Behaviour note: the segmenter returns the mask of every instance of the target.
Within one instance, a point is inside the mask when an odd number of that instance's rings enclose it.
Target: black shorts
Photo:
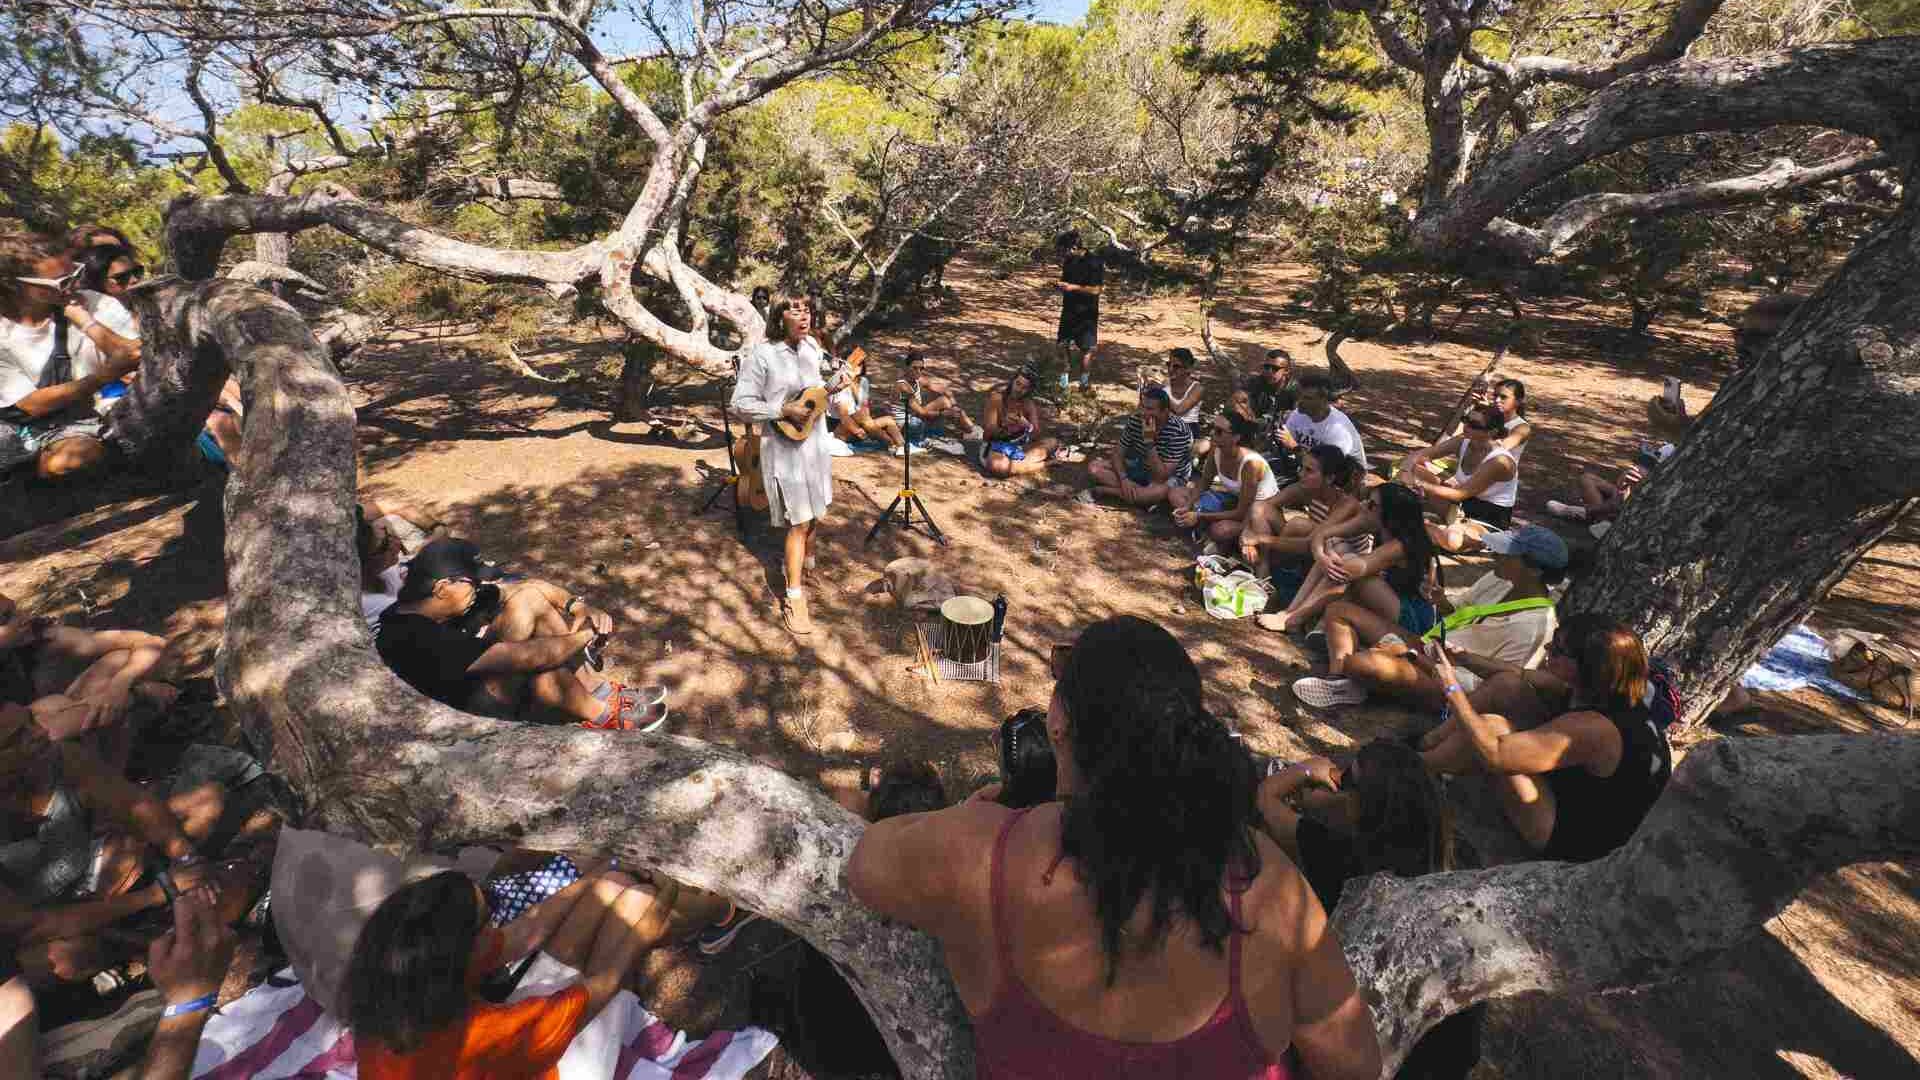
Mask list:
[[[1077,325],[1061,324],[1057,334],[1057,344],[1077,346],[1082,352],[1092,352],[1098,341],[1097,323],[1086,323]]]
[[[1461,506],[1465,518],[1484,523],[1498,530],[1508,529],[1512,522],[1512,508],[1497,505],[1478,498],[1471,498],[1464,501]]]

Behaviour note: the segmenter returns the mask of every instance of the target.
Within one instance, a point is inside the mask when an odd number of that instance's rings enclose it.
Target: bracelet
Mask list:
[[[170,1018],[213,1009],[217,1002],[217,991],[189,1001],[178,1003],[171,1003],[165,1006],[162,1013],[162,1018]]]
[[[1457,693],[1462,693],[1462,687],[1456,683],[1449,683],[1445,688],[1445,693],[1450,696]]]
[[[570,615],[575,605],[584,602],[584,598],[578,595],[574,595],[569,597],[566,603],[563,607],[563,614]]]

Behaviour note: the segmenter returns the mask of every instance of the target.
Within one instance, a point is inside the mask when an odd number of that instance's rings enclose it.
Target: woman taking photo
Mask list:
[[[1305,629],[1334,599],[1344,596],[1401,627],[1409,639],[1418,639],[1438,619],[1429,595],[1434,575],[1433,548],[1416,494],[1402,484],[1390,483],[1375,488],[1340,518],[1331,517],[1315,530],[1310,545],[1315,563],[1289,606],[1284,612],[1259,615],[1257,621],[1263,628],[1277,632]]]
[[[1073,1080],[1127,1076],[1284,1077],[1377,1077],[1382,1063],[1370,1017],[1322,909],[1299,874],[1260,829],[1252,759],[1203,705],[1199,670],[1165,629],[1130,616],[1098,621],[1081,634],[1062,666],[1045,722],[1056,757],[1058,800],[1017,812],[985,799],[868,826],[847,867],[848,887],[868,907],[934,934],[972,1021],[978,1075],[989,1080]]]
[[[1194,429],[1196,437],[1193,452],[1196,458],[1203,458],[1213,446],[1202,432],[1201,400],[1204,391],[1193,373],[1196,363],[1193,353],[1183,346],[1170,350],[1168,362],[1168,377],[1164,387],[1169,397],[1171,411]]]
[[[816,528],[832,500],[831,458],[824,423],[814,422],[803,440],[794,441],[780,434],[771,423],[778,419],[805,420],[806,410],[794,400],[805,388],[825,386],[821,373],[823,354],[810,337],[811,313],[805,295],[792,292],[776,297],[767,315],[774,336],[754,348],[741,364],[730,406],[744,419],[762,422],[761,465],[772,526],[785,529],[783,622],[794,635],[810,635],[813,626],[804,588],[804,572],[813,565]]]
[[[1443,684],[1451,710],[1449,719],[1426,737],[1424,758],[1430,770],[1449,775],[1480,773],[1490,776],[1508,819],[1531,848],[1550,860],[1583,861],[1603,857],[1628,840],[1661,794],[1672,770],[1669,746],[1647,707],[1649,664],[1641,639],[1623,625],[1593,616],[1579,616],[1563,622],[1549,650],[1549,670],[1560,660],[1571,660],[1574,670],[1566,711],[1527,731],[1500,714],[1482,714],[1463,691],[1456,668],[1444,648],[1421,660]],[[1541,697],[1553,698],[1552,675],[1542,671],[1531,678],[1547,681]]]
[[[1213,453],[1205,458],[1193,484],[1171,489],[1168,494],[1176,524],[1189,529],[1205,529],[1215,550],[1223,547],[1230,549],[1255,515],[1281,492],[1268,460],[1250,448],[1260,434],[1257,422],[1231,411],[1213,418]],[[1210,482],[1199,473],[1210,470]]]

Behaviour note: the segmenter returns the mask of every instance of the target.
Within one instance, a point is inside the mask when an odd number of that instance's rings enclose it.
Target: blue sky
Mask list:
[[[1034,0],[1030,17],[1036,20],[1063,23],[1070,23],[1084,16],[1089,6],[1090,0]]]

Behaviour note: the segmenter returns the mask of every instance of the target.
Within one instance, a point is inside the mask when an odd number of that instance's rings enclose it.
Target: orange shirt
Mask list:
[[[463,1020],[429,1036],[424,1045],[409,1054],[397,1054],[374,1043],[357,1047],[359,1075],[366,1080],[555,1080],[557,1064],[574,1037],[587,1023],[587,988],[577,984],[554,994],[505,1005],[478,1002]]]

